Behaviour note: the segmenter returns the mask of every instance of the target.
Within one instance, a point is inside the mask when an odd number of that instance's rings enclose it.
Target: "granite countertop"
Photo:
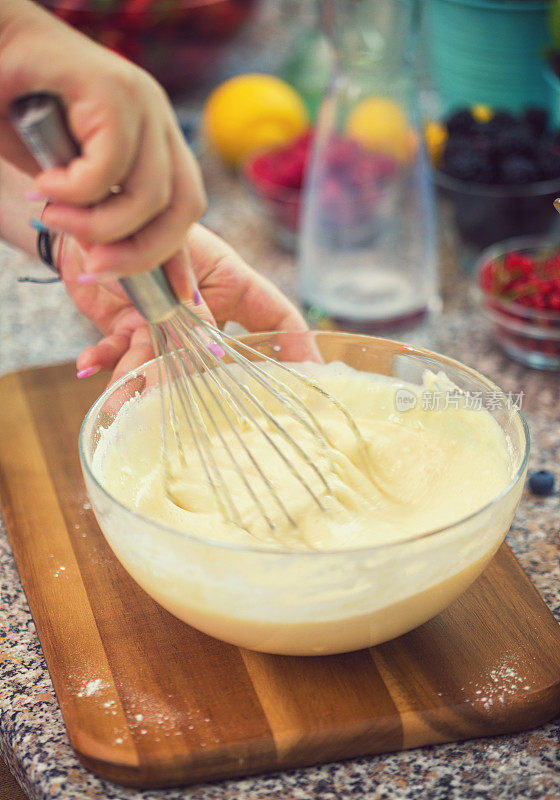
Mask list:
[[[0,752],[32,800],[89,798],[93,800],[231,800],[367,798],[371,800],[529,800],[556,800],[560,795],[560,718],[530,732],[418,749],[406,752],[363,758],[323,766],[173,790],[142,792],[124,789],[97,779],[80,766],[69,743],[4,529],[0,526],[1,593],[0,598]],[[427,345],[476,367],[511,393],[523,393],[523,409],[530,427],[532,442],[530,469],[550,468],[560,485],[560,375],[525,369],[506,358],[496,347],[479,314],[469,299],[466,281],[458,273],[443,241],[446,268],[443,285],[445,312],[429,331],[421,334]],[[95,329],[74,310],[61,285],[40,286],[16,283],[17,274],[44,274],[40,265],[3,246],[0,250],[0,373],[27,366],[73,360],[82,348],[96,339]],[[258,213],[249,205],[241,187],[209,162],[204,166],[211,200],[207,223],[227,238],[250,263],[268,275],[293,298],[295,263],[290,255],[276,248],[264,229]],[[552,611],[560,622],[560,495],[539,499],[525,492],[507,541]]]

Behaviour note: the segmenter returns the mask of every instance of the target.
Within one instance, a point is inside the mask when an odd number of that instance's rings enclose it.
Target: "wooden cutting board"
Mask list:
[[[14,373],[0,379],[0,501],[15,557],[71,741],[81,762],[100,776],[129,786],[160,787],[274,770],[530,728],[549,720],[560,710],[560,628],[505,544],[478,581],[444,613],[407,635],[376,648],[338,656],[302,658],[256,654],[217,641],[180,622],[153,602],[123,570],[106,544],[87,501],[77,454],[78,429],[86,410],[103,388],[104,376],[78,383],[70,365]]]

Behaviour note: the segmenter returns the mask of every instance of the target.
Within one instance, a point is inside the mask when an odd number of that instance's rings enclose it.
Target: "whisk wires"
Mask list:
[[[327,475],[332,467],[332,445],[312,409],[289,384],[250,358],[255,357],[319,393],[345,416],[360,445],[365,449],[365,442],[350,412],[320,384],[297,370],[253,349],[206,323],[184,306],[178,306],[172,315],[158,323],[150,323],[152,342],[158,361],[158,375],[161,392],[163,461],[167,494],[173,503],[182,506],[175,489],[188,462],[181,430],[184,419],[194,451],[223,516],[241,527],[248,529],[231,490],[241,484],[271,533],[277,528],[275,517],[269,510],[268,498],[292,528],[297,529],[297,522],[269,473],[254,455],[243,434],[251,429],[264,439],[289,472],[301,485],[312,501],[322,512],[326,509],[321,495],[332,493]],[[249,378],[261,388],[277,407],[301,424],[303,430],[318,443],[321,456],[321,466],[312,458],[283,422],[252,389]],[[214,453],[215,445],[219,442],[237,480],[230,486]],[[171,451],[176,453],[175,460],[170,457]]]

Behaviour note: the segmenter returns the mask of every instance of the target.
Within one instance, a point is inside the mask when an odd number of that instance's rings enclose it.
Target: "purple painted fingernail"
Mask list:
[[[34,190],[30,190],[25,193],[26,200],[27,199],[31,201],[37,201],[44,200],[46,199],[44,195]]]
[[[46,232],[50,229],[43,222],[35,218],[31,218],[29,221],[30,226],[36,230],[42,232]]]
[[[79,380],[90,376],[100,371],[100,368],[97,366],[93,366],[86,368],[77,372],[76,376]]]
[[[200,305],[202,302],[202,298],[199,290],[195,288],[193,295],[193,300],[195,305]]]

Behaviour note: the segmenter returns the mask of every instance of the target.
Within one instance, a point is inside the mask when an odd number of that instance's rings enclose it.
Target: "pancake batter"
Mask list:
[[[258,431],[248,426],[241,434],[252,455],[262,465],[298,525],[292,526],[278,509],[225,424],[222,431],[274,523],[272,531],[242,483],[219,439],[213,434],[213,452],[238,507],[242,524],[225,521],[190,440],[187,426],[180,430],[187,459],[187,467],[177,467],[169,498],[166,492],[161,456],[159,393],[153,392],[124,405],[113,424],[104,430],[92,463],[96,477],[124,506],[169,528],[189,534],[187,539],[150,529],[137,518],[129,536],[100,521],[116,553],[135,578],[154,597],[177,616],[218,637],[248,647],[275,652],[300,654],[344,651],[381,641],[416,626],[440,610],[467,586],[487,562],[505,534],[515,507],[515,499],[482,535],[472,524],[453,534],[443,533],[436,551],[433,536],[422,539],[422,534],[455,523],[487,505],[510,483],[515,472],[510,443],[490,412],[459,406],[426,411],[422,405],[423,392],[458,391],[443,374],[426,373],[422,387],[358,371],[338,362],[325,366],[310,363],[296,367],[319,381],[350,410],[365,440],[366,454],[341,412],[312,389],[293,384],[306,405],[314,411],[331,446],[266,401],[325,476],[330,490],[271,427],[270,434],[290,460],[297,464],[326,509],[321,510]],[[329,552],[338,564],[329,583],[333,591],[314,585]],[[415,407],[405,412],[396,411],[395,396],[400,387],[416,397]],[[384,565],[372,593],[371,579],[350,574],[369,565],[379,571],[380,558]],[[277,550],[295,555],[281,561],[270,559]],[[347,570],[347,589],[335,588]],[[360,548],[372,548],[367,554],[343,553]],[[256,385],[250,388],[264,399],[266,392]],[[315,554],[316,562],[300,559]]]

